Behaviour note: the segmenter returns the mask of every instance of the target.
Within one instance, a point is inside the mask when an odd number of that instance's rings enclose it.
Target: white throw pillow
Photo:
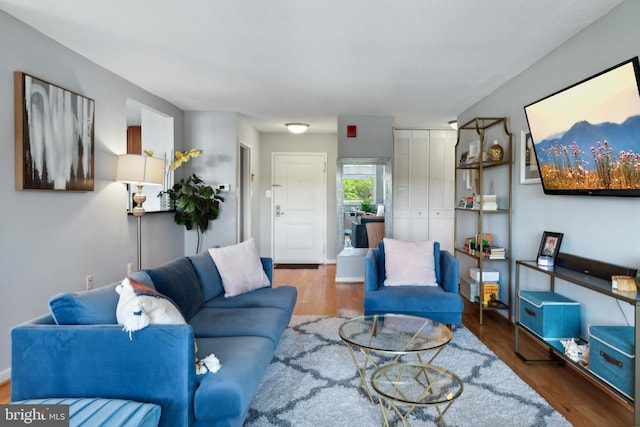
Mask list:
[[[384,248],[386,277],[384,283],[387,286],[437,286],[435,270],[434,251],[434,241],[406,241],[387,238],[383,238]]]
[[[269,286],[270,282],[264,270],[253,238],[251,238],[246,241],[239,244],[220,248],[210,248],[209,252],[220,274],[225,292],[225,297],[230,297],[240,295],[261,288]]]

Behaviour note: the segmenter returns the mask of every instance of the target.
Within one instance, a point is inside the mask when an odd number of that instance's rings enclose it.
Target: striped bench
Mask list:
[[[40,405],[69,405],[69,427],[157,427],[160,419],[161,409],[159,405],[119,399],[99,398],[42,398],[11,402],[11,404]]]

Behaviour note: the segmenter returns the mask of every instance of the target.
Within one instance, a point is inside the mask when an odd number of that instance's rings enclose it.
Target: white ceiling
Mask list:
[[[451,119],[520,73],[624,0],[194,0],[0,0],[0,8],[96,63],[185,110],[232,111],[246,115],[260,132],[282,132],[285,121],[307,121],[314,132],[336,132],[338,115],[393,115],[396,128],[443,128]]]

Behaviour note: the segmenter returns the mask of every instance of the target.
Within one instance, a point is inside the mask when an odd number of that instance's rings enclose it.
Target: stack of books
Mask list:
[[[488,258],[491,259],[505,259],[506,257],[506,252],[504,247],[492,246],[487,246],[483,247],[483,255]]]
[[[466,198],[466,203],[465,208],[469,209],[473,209],[474,197],[470,196]]]
[[[473,281],[470,285],[470,297],[471,301],[482,302],[484,308],[488,306],[490,300],[499,300],[499,272],[483,270],[481,275],[479,268],[470,268],[470,276]]]
[[[473,198],[473,204],[472,209],[479,210],[497,210],[497,199],[496,195],[475,195]]]

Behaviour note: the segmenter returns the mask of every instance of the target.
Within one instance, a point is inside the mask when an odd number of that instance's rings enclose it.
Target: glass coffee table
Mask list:
[[[371,383],[374,390],[378,393],[380,406],[384,421],[384,426],[389,427],[389,420],[392,410],[397,414],[404,425],[410,426],[407,416],[417,407],[434,406],[439,414],[435,424],[442,426],[447,426],[443,416],[453,403],[461,394],[463,390],[462,381],[453,373],[443,368],[427,364],[409,363],[394,363],[379,368],[371,375]],[[386,406],[383,401],[387,402]]]
[[[347,321],[340,326],[339,335],[346,345],[360,376],[360,386],[373,403],[373,397],[369,389],[365,372],[369,366],[379,367],[372,355],[377,354],[390,356],[384,363],[396,363],[403,355],[415,355],[420,364],[430,364],[451,339],[453,332],[445,325],[430,319],[415,316],[395,314],[380,315],[367,315],[354,318]],[[364,360],[360,363],[356,355],[358,351],[364,355]],[[428,352],[429,359],[424,362],[421,356]]]

